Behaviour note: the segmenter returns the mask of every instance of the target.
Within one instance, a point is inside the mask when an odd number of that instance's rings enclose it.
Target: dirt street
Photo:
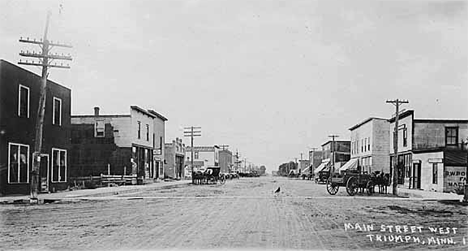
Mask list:
[[[367,195],[348,196],[342,187],[336,196],[328,195],[325,186],[310,181],[275,177],[263,177],[228,181],[223,185],[176,185],[153,191],[102,198],[95,198],[85,201],[30,206],[24,205],[0,205],[0,249],[8,250],[15,249],[105,250],[124,249],[266,249],[349,250],[426,249],[464,250],[468,248],[467,207],[433,201],[425,201],[395,198],[391,196]],[[273,193],[278,187],[282,188],[280,194]]]

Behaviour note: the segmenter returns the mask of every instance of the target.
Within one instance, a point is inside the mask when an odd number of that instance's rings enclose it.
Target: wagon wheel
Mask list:
[[[330,177],[327,181],[326,188],[327,186],[327,190],[330,195],[334,195],[338,192],[339,188],[340,187],[336,184],[332,184],[334,183],[332,181]]]
[[[374,193],[374,186],[375,186],[373,182],[374,181],[369,180],[366,185],[367,190],[367,194],[370,195]]]
[[[347,182],[346,187],[347,192],[350,196],[354,196],[358,191],[358,186],[356,177],[350,177]]]
[[[219,180],[220,178],[220,183],[223,184],[225,184],[226,180],[224,176],[225,175],[221,176],[220,176]]]

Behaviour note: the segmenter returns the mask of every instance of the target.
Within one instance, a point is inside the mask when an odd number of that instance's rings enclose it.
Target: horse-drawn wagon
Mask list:
[[[212,183],[217,184],[218,182],[222,184],[224,184],[226,179],[225,178],[224,173],[223,175],[220,171],[220,167],[209,167],[204,170],[200,170],[194,171],[192,175],[194,184],[208,184]]]
[[[366,189],[368,195],[374,194],[374,188],[375,184],[371,175],[366,173],[362,173],[358,171],[347,170],[343,174],[337,173],[333,174],[327,181],[326,187],[329,194],[334,195],[338,192],[340,186],[346,187],[346,191],[350,196],[354,196],[360,189],[362,190]]]

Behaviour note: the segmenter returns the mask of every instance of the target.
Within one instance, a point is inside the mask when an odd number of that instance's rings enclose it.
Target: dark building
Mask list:
[[[40,95],[41,77],[6,61],[0,59],[0,194],[28,194],[30,190],[30,185],[32,165],[32,156],[34,149],[36,133],[35,129]],[[41,164],[39,172],[39,191],[46,192],[67,189],[69,173],[68,166],[68,157],[70,145],[71,90],[52,81],[48,81],[47,85],[45,113],[43,131],[43,140],[41,158]]]
[[[136,106],[131,106],[129,114],[117,115],[101,115],[98,107],[95,107],[94,115],[73,115],[71,128],[72,138],[71,177],[94,176],[108,173],[118,175],[127,174],[136,174],[140,180],[150,181],[163,178],[163,171],[162,158],[158,157],[164,154],[164,140],[165,128],[164,124],[167,119],[153,111],[148,111]]]

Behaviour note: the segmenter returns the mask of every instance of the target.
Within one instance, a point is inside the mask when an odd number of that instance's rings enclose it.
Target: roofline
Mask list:
[[[399,115],[399,119],[402,119],[408,116],[413,115],[414,117],[414,110],[408,110],[400,114]],[[389,120],[387,121],[391,123],[395,121],[395,117],[391,117],[393,118],[387,119]]]
[[[336,142],[352,142],[349,140],[334,140],[335,143]],[[322,147],[330,142],[333,142],[332,140],[330,140],[326,142],[321,145]]]
[[[416,119],[412,120],[416,123],[416,122],[423,123],[468,123],[468,119]]]
[[[149,112],[148,111],[141,108],[137,106],[134,105],[129,107],[132,109],[138,111],[150,117],[154,118],[157,116]]]
[[[371,117],[355,125],[348,129],[351,131],[363,125],[372,120],[386,120],[387,122],[387,119],[375,117]]]
[[[18,66],[15,64],[10,62],[3,59],[0,59],[0,62],[3,62],[17,68],[35,76],[39,78],[42,78],[39,75],[25,68]],[[49,83],[52,83],[60,86],[70,91],[71,93],[71,88],[65,86],[49,79],[47,79],[48,84]]]
[[[156,116],[164,121],[167,121],[168,119],[162,115],[153,110],[149,109],[151,110],[148,110],[148,112]]]
[[[131,115],[99,115],[97,116],[93,115],[71,115],[71,118],[79,118],[94,117],[92,118],[97,117],[107,118],[118,117],[131,117]]]

